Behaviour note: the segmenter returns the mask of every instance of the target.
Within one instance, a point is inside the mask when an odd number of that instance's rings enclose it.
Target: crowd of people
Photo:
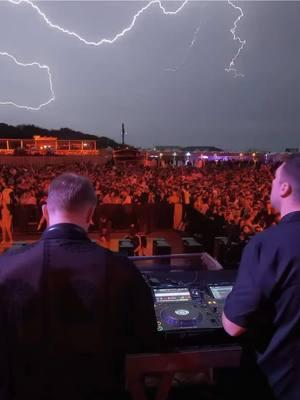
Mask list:
[[[197,229],[197,223],[214,234],[226,231],[228,241],[236,239],[244,240],[256,232],[264,231],[253,238],[245,248],[233,287],[226,299],[222,315],[222,324],[228,334],[235,337],[242,335],[241,378],[236,398],[244,397],[253,399],[258,393],[265,399],[297,400],[300,392],[299,379],[300,357],[299,345],[300,309],[299,239],[300,225],[300,156],[289,157],[280,167],[255,163],[251,165],[226,163],[209,164],[198,170],[190,166],[177,168],[168,167],[164,169],[99,167],[86,164],[74,165],[75,173],[64,173],[53,166],[30,170],[2,167],[0,199],[3,239],[12,240],[10,229],[15,210],[20,205],[32,207],[47,201],[42,210],[48,225],[40,240],[21,249],[14,249],[0,257],[0,309],[1,331],[0,338],[2,397],[8,400],[26,398],[59,400],[68,397],[76,400],[126,398],[126,356],[132,353],[161,352],[161,343],[158,336],[158,322],[152,289],[137,267],[126,256],[108,251],[89,239],[88,232],[97,204],[115,204],[123,206],[165,203],[173,208],[173,230]],[[101,216],[102,227],[109,227],[109,222]],[[195,285],[197,278],[187,285]],[[203,309],[198,308],[199,318]],[[110,203],[118,197],[118,203]]]
[[[201,169],[190,166],[155,168],[136,166],[106,166],[94,164],[87,162],[68,164],[68,170],[88,177],[94,185],[99,205],[122,205],[127,206],[173,205],[172,226],[174,230],[202,234],[210,236],[225,235],[231,241],[247,240],[249,236],[277,222],[278,217],[271,207],[269,196],[274,166],[264,164],[234,163],[230,162],[216,163],[208,163]],[[53,178],[65,171],[65,165],[47,165],[42,167],[0,167],[0,188],[2,240],[12,242],[12,221],[19,208],[23,212],[17,218],[27,220],[26,211],[33,213],[36,220],[36,229],[41,229],[45,220],[41,219],[41,206],[46,202],[48,186]],[[98,226],[111,226],[108,216],[101,215],[99,221],[92,221]],[[133,223],[138,224],[139,221],[128,219],[128,227]],[[150,209],[144,207],[145,212]]]

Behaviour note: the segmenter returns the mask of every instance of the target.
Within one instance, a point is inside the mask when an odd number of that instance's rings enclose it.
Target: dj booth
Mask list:
[[[146,400],[146,396],[143,381],[145,376],[154,375],[160,378],[156,395],[156,400],[166,400],[174,377],[177,372],[189,373],[194,372],[203,372],[209,381],[213,382],[214,376],[213,372],[215,368],[238,367],[240,362],[241,350],[240,346],[223,331],[221,318],[225,300],[232,288],[236,275],[235,271],[225,270],[213,259],[204,253],[200,254],[171,256],[171,264],[167,265],[159,262],[160,257],[131,257],[140,269],[146,282],[150,287],[152,291],[157,322],[157,327],[161,345],[159,353],[130,355],[127,358],[126,365],[127,387],[134,400]],[[192,257],[200,260],[191,266],[185,260]],[[183,260],[182,264],[172,265],[172,259],[180,259],[180,256]]]
[[[144,384],[144,376],[156,376],[160,378],[156,395],[156,400],[166,400],[175,374],[179,372],[189,373],[202,372],[212,384],[214,380],[214,369],[240,366],[241,347],[223,331],[221,318],[225,300],[232,288],[236,275],[236,270],[224,270],[218,262],[206,253],[192,253],[177,255],[166,254],[148,257],[128,257],[135,263],[142,273],[144,279],[151,289],[153,297],[160,345],[159,352],[155,353],[128,355],[126,361],[126,368],[127,388],[134,400],[147,400]],[[23,246],[25,242],[18,242],[15,246]]]
[[[241,349],[238,345],[206,347],[199,345],[197,349],[184,349],[167,353],[132,355],[127,357],[126,369],[127,381],[127,388],[134,400],[147,400],[143,381],[144,377],[150,374],[159,375],[161,379],[159,383],[155,400],[164,400],[168,398],[168,394],[170,390],[175,373],[180,372],[188,373],[201,372],[205,374],[212,384],[214,378],[213,374],[214,368],[238,367],[240,363]]]

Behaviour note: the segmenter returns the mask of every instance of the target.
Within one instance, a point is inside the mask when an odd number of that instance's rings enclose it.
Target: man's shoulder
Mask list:
[[[44,240],[40,240],[34,243],[20,246],[14,246],[9,250],[0,256],[0,281],[2,282],[14,275],[22,276],[28,268],[34,265],[36,267],[40,264],[42,265],[44,254]],[[79,252],[75,254],[79,263],[84,259],[87,263],[91,262],[105,268],[105,265],[111,271],[114,276],[131,276],[135,274],[136,268],[128,258],[118,253],[113,252],[107,249],[102,247],[95,242],[89,241],[76,241],[76,250]],[[58,251],[57,256],[60,257],[62,253],[58,252],[62,249],[61,243],[53,242],[54,246],[49,247],[47,253],[52,253],[52,261],[56,251],[56,246]],[[66,246],[73,245],[66,241]],[[73,249],[71,252],[73,256],[74,254]]]
[[[135,281],[141,279],[142,275],[136,266],[127,256],[104,249],[106,252],[106,261],[109,273],[119,279],[125,279],[126,281],[130,280]]]
[[[26,255],[25,253],[38,249],[40,241],[36,241],[38,242],[31,243],[19,242],[21,243],[16,242],[8,249],[3,253],[0,256],[0,262],[2,263],[8,260],[13,257],[25,257]]]
[[[298,239],[299,235],[293,235],[295,227],[292,227],[287,224],[283,224],[279,223],[278,225],[274,225],[257,234],[251,238],[247,245],[245,249],[248,253],[255,252],[261,253],[262,250],[266,251],[271,254],[275,254],[276,250],[280,248],[290,247],[291,243],[299,240]],[[300,222],[297,229],[300,231]]]
[[[133,264],[132,261],[130,261],[128,257],[122,254],[111,251],[112,250],[102,249],[105,250],[107,259],[109,264],[112,266],[119,267],[121,267],[125,269],[129,267],[130,268],[131,268]]]
[[[250,241],[249,243],[253,244],[257,244],[267,242],[274,239],[281,234],[281,226],[279,225],[274,225],[269,227],[263,231],[256,234],[255,235]]]
[[[39,249],[41,249],[40,242],[38,242],[22,245],[17,246],[17,245],[12,246],[10,249],[0,255],[0,281],[2,282],[6,279],[12,274],[13,275],[16,271],[21,269],[26,266],[33,264],[33,258],[36,259],[39,254]]]
[[[132,267],[133,263],[128,259],[128,257],[122,254],[112,251],[111,250],[101,246],[97,242],[93,241],[88,243],[90,244],[88,247],[93,255],[93,257],[97,257],[110,266],[121,267],[125,269],[128,267]]]

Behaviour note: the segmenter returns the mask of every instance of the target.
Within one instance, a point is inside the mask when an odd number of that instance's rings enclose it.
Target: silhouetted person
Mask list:
[[[1,217],[2,239],[1,244],[6,244],[10,245],[13,243],[12,230],[12,223],[14,207],[14,193],[12,187],[9,183],[7,185],[3,180],[3,184],[4,188],[0,194]],[[8,241],[5,240],[8,239]]]
[[[228,297],[225,306],[223,317],[223,324],[226,331],[233,336],[237,336],[247,332],[248,338],[256,351],[256,361],[275,398],[282,400],[298,400],[300,396],[300,251],[300,156],[296,155],[291,157],[277,169],[272,185],[271,198],[272,206],[280,212],[282,218],[278,225],[270,228],[256,235],[246,246],[239,269],[237,280],[231,293]],[[266,399],[258,390],[258,395]]]
[[[4,400],[67,400],[92,400],[122,398],[124,386],[124,360],[126,353],[150,349],[156,332],[156,323],[151,293],[138,270],[127,258],[116,255],[92,242],[86,235],[97,201],[93,187],[88,179],[74,174],[65,174],[56,178],[50,185],[47,203],[42,210],[49,225],[39,241],[22,249],[9,252],[0,257],[0,398]]]

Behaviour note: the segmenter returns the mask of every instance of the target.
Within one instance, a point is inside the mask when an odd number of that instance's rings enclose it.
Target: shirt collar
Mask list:
[[[89,239],[85,230],[81,227],[75,224],[69,223],[57,223],[59,224],[52,225],[44,231],[41,238],[42,240],[47,239],[63,239],[84,240],[89,240]]]
[[[291,212],[285,215],[280,221],[280,223],[293,222],[300,221],[300,210],[298,211]]]

